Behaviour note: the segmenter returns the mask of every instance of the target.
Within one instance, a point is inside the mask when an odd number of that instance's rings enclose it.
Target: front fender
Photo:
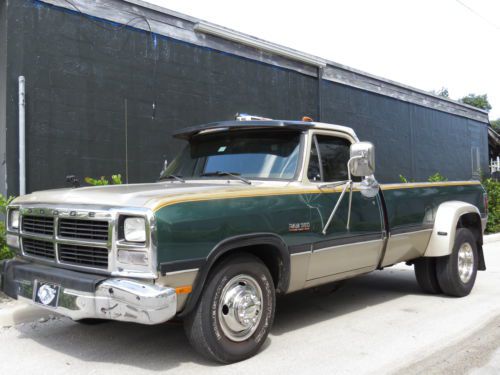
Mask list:
[[[438,207],[430,240],[423,257],[436,257],[445,256],[451,254],[454,244],[456,229],[461,216],[468,214],[477,214],[480,222],[480,213],[477,207],[468,203],[460,201],[449,201],[443,203]]]
[[[252,234],[239,235],[225,239],[217,244],[211,251],[198,272],[192,291],[187,299],[186,304],[183,310],[178,316],[182,317],[186,316],[195,306],[201,295],[210,272],[216,262],[224,256],[230,253],[246,247],[258,245],[270,245],[278,251],[280,263],[280,275],[277,289],[284,292],[288,289],[290,278],[290,255],[288,247],[281,237],[272,233],[250,233]]]

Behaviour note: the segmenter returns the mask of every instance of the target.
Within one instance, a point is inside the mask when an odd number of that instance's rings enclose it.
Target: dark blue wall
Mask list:
[[[129,183],[156,180],[165,158],[171,161],[181,146],[169,136],[176,129],[201,123],[229,119],[237,112],[246,112],[281,119],[300,119],[304,114],[318,119],[318,79],[292,71],[200,47],[88,17],[80,14],[29,0],[8,1],[8,45],[7,90],[7,168],[9,192],[14,195],[18,191],[17,140],[17,76],[25,75],[27,88],[27,191],[65,186],[65,175],[95,176],[125,173],[128,163]],[[480,147],[483,167],[487,164],[487,138],[485,125],[467,119],[325,81],[322,86],[322,121],[354,127],[361,139],[373,141],[377,145],[378,176],[381,181],[397,181],[399,173],[411,178],[423,179],[438,171],[452,179],[467,179],[471,177],[471,147]]]
[[[488,150],[487,125],[473,120],[390,98],[385,96],[334,83],[324,82],[323,87],[324,104],[322,121],[353,127],[361,140],[372,141],[376,145],[377,178],[382,181],[398,181],[398,174],[419,181],[425,181],[429,176],[438,172],[452,180],[468,180],[480,169],[484,171],[488,170]]]

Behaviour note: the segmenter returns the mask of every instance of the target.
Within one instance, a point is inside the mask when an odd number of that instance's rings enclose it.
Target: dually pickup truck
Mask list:
[[[104,319],[157,325],[174,318],[182,319],[190,342],[203,355],[225,364],[248,358],[258,352],[273,325],[276,296],[364,274],[403,262],[414,265],[417,282],[425,292],[460,297],[468,295],[474,285],[477,271],[486,269],[482,250],[483,232],[487,218],[487,197],[480,183],[475,181],[424,183],[378,184],[374,177],[375,161],[373,144],[359,141],[352,128],[309,121],[256,120],[244,118],[187,128],[174,136],[188,142],[180,155],[164,169],[157,183],[71,188],[36,192],[16,198],[7,209],[7,243],[17,256],[1,265],[1,288],[8,296],[25,300],[82,322]]]

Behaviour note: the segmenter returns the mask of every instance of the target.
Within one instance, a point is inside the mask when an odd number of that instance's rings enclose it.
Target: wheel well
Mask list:
[[[478,270],[484,270],[486,269],[483,251],[482,247],[483,243],[482,225],[480,217],[477,213],[468,213],[461,216],[460,217],[457,224],[457,228],[466,228],[470,230],[476,239],[476,243],[479,255],[479,261]]]
[[[457,228],[466,228],[470,230],[473,234],[475,238],[478,245],[482,245],[483,241],[482,236],[482,227],[481,220],[478,214],[474,213],[468,213],[461,216],[460,217],[457,224]]]
[[[281,258],[279,250],[274,246],[267,244],[263,244],[261,245],[253,245],[236,248],[226,252],[218,258],[211,268],[212,269],[225,260],[238,254],[246,253],[254,255],[264,263],[268,269],[273,279],[274,285],[278,292],[284,292],[287,286],[283,285],[283,281],[284,264]]]

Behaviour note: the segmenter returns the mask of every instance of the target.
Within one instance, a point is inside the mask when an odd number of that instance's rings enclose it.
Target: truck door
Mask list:
[[[330,183],[340,183],[348,179],[347,163],[349,159],[349,151],[352,140],[341,133],[336,137],[329,132],[316,131],[311,134],[307,176],[307,181],[316,186],[319,192],[310,204],[312,211],[311,233],[313,237],[312,254],[309,266],[306,286],[316,285],[373,270],[377,267],[382,252],[384,235],[383,224],[383,214],[379,196],[372,198],[365,198],[357,188],[358,183],[354,183],[351,212],[349,227],[347,222],[349,207],[349,194],[346,193],[332,221],[325,234],[322,233],[326,223],[340,196],[341,191],[345,184],[341,184],[335,187],[324,185]]]

